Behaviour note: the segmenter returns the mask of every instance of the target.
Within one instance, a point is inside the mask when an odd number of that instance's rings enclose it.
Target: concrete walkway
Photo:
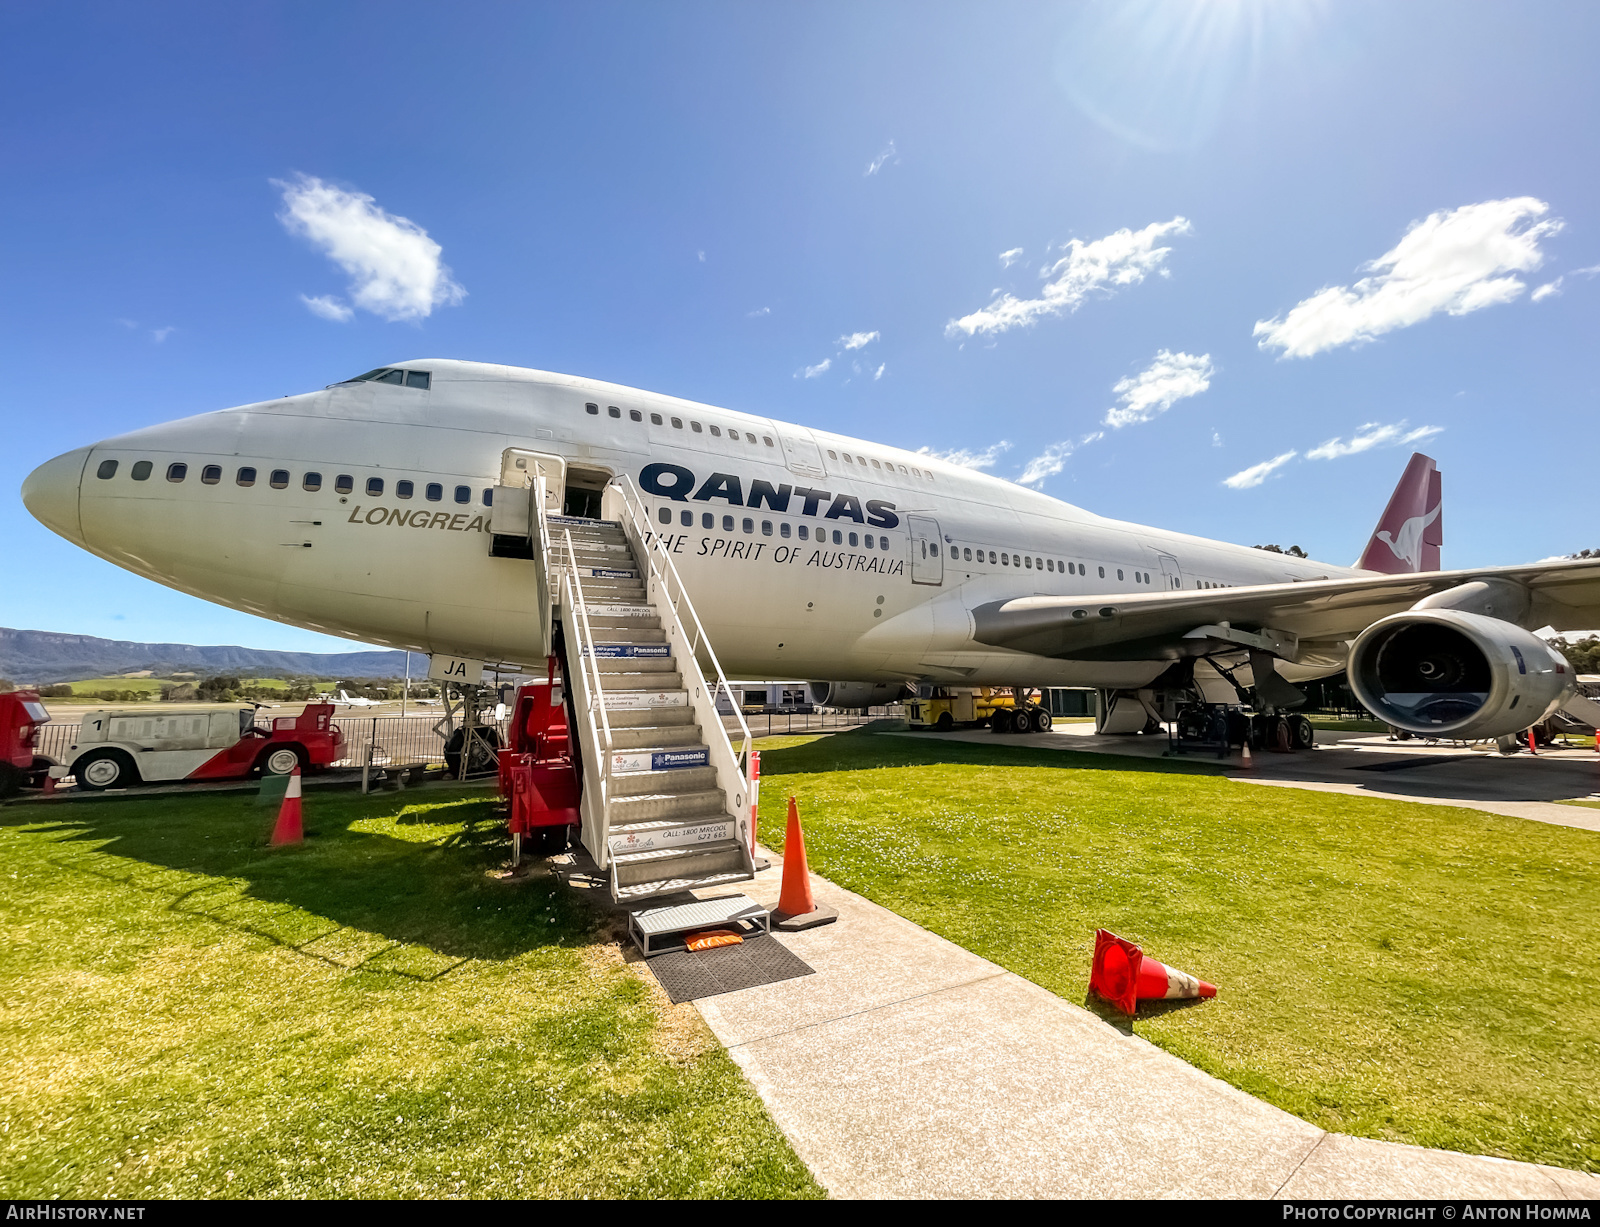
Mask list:
[[[701,1015],[746,1074],[803,1161],[832,1195],[851,1198],[1190,1197],[1291,1198],[1600,1198],[1600,1177],[1560,1169],[1329,1134],[1210,1076],[1128,1032],[866,900],[813,875],[815,897],[839,909],[838,923],[780,939],[818,974],[699,1001]],[[775,865],[745,892],[771,906],[780,886],[781,859],[769,853]]]

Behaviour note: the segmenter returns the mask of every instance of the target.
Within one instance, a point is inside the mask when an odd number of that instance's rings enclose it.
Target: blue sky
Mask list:
[[[0,531],[8,545],[0,624],[127,638],[337,650],[341,643],[176,595],[84,554],[31,521],[16,492],[27,470],[68,448],[156,421],[311,389],[404,356],[452,356],[583,374],[914,448],[960,453],[1099,513],[1246,543],[1292,542],[1336,563],[1355,559],[1414,445],[1436,457],[1445,477],[1445,566],[1523,561],[1600,545],[1587,456],[1600,314],[1600,7],[1589,4],[1211,2],[1067,4],[17,4],[0,9],[4,158]],[[412,265],[339,267],[339,218],[285,225],[285,192],[314,181],[351,217],[397,239]]]

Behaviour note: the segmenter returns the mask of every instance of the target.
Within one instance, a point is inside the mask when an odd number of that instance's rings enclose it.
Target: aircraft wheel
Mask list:
[[[303,775],[307,772],[308,760],[304,750],[297,746],[278,746],[264,753],[258,761],[258,767],[261,775],[289,775],[298,767]]]
[[[1007,709],[1002,708],[994,711],[990,721],[991,730],[998,734],[1005,734],[1012,731],[1011,712]]]
[[[1290,736],[1292,748],[1298,751],[1313,749],[1315,745],[1314,728],[1308,718],[1302,715],[1297,715],[1289,718]]]
[[[80,786],[89,791],[100,791],[116,787],[126,787],[139,782],[139,773],[132,759],[123,751],[112,749],[102,749],[87,753],[78,759],[73,766],[72,773]]]
[[[475,739],[467,766],[467,775],[490,773],[497,769],[497,752],[500,744],[496,729],[480,726],[480,734],[492,749],[487,750]],[[459,778],[461,774],[462,747],[465,737],[464,729],[455,729],[445,743],[443,754],[448,774],[453,778]]]
[[[1012,732],[1019,734],[1026,734],[1033,731],[1033,715],[1025,710],[1013,712],[1012,721]]]
[[[1045,711],[1040,711],[1035,714],[1035,723],[1038,732],[1049,732],[1053,724],[1053,720],[1050,714]]]

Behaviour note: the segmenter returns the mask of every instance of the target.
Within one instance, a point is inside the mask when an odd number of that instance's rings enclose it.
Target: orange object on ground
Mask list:
[[[1096,942],[1089,989],[1130,1016],[1136,1014],[1138,999],[1179,999],[1216,997],[1216,987],[1146,956],[1140,947],[1106,930],[1096,931]]]
[[[784,850],[781,888],[777,912],[789,916],[808,914],[816,910],[809,877],[803,836],[795,797],[789,799],[787,827]]]
[[[269,844],[274,847],[303,842],[301,799],[301,773],[297,766],[292,771]]]
[[[701,951],[724,946],[743,944],[743,937],[739,933],[726,929],[714,929],[695,932],[686,935],[686,946],[689,951]]]
[[[1244,769],[1253,769],[1253,764],[1248,732],[1243,747],[1243,760],[1242,765]]]

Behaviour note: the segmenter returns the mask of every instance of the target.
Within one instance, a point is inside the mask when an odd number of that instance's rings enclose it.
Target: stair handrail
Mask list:
[[[581,630],[576,648],[579,659],[578,667],[589,695],[585,714],[594,741],[601,751],[596,767],[600,794],[600,811],[602,827],[596,846],[604,848],[609,837],[610,819],[609,811],[611,762],[614,746],[597,659],[592,650],[595,640],[588,615],[587,602],[578,572],[578,565],[570,529],[563,529],[568,572],[563,581],[568,583],[573,605]],[[598,728],[595,718],[596,709],[599,715]]]
[[[705,650],[716,679],[710,698],[714,712],[718,693],[726,693],[743,741],[736,757],[736,767],[743,778],[745,798],[754,797],[754,786],[751,774],[751,733],[738,703],[733,700],[733,691],[669,551],[665,547],[649,521],[648,510],[630,476],[624,473],[612,479],[611,486],[618,493],[623,511],[644,549],[646,566],[657,579],[657,586],[681,624],[693,630],[688,638],[693,651]]]

